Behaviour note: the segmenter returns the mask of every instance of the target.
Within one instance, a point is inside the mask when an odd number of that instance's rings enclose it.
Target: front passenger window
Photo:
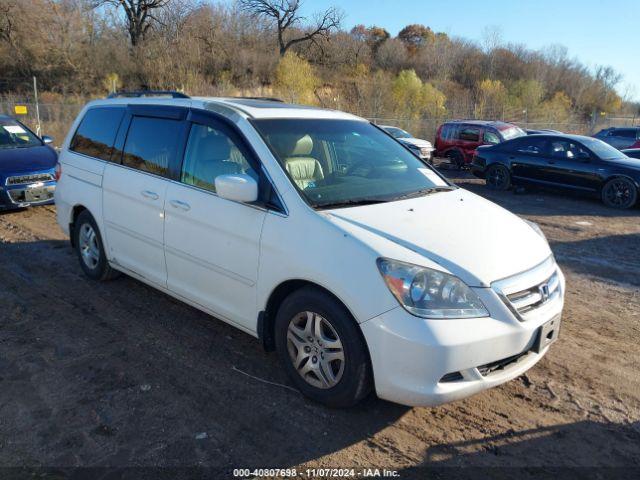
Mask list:
[[[232,174],[248,174],[257,180],[258,176],[234,141],[225,133],[212,127],[198,124],[192,124],[184,159],[181,176],[181,181],[186,184],[192,185],[215,193],[215,178],[221,175]]]
[[[500,139],[496,133],[489,131],[485,131],[484,134],[484,143],[493,145],[498,144],[500,143]]]

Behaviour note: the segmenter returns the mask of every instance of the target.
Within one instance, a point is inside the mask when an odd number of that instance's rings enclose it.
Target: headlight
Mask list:
[[[546,241],[547,239],[544,233],[538,224],[532,221],[526,220],[528,219],[523,219],[525,223],[526,223],[540,236]]]
[[[457,277],[443,272],[411,264],[383,258],[379,258],[377,262],[380,271],[389,289],[403,307],[412,314],[420,317],[439,319],[483,317],[490,314],[476,293]]]

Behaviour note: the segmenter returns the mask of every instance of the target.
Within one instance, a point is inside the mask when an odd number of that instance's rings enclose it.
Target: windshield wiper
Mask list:
[[[314,207],[320,209],[333,208],[337,208],[355,206],[367,205],[381,203],[385,203],[389,201],[388,199],[362,198],[357,199],[351,199],[343,201],[323,203],[314,205]]]
[[[440,186],[436,187],[431,187],[419,190],[395,197],[391,200],[398,200],[405,199],[414,198],[440,192],[456,190],[458,187],[450,186]]]

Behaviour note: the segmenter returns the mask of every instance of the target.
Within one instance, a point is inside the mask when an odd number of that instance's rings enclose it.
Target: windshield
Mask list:
[[[0,119],[0,148],[4,149],[13,148],[17,148],[39,146],[43,144],[36,136],[20,123],[16,121],[8,119]]]
[[[615,148],[606,143],[601,140],[587,137],[587,138],[580,139],[584,145],[592,151],[595,155],[601,159],[605,160],[620,159],[627,158],[624,154]]]
[[[500,134],[501,134],[505,141],[509,140],[526,135],[526,132],[520,128],[515,126],[502,130],[500,130]]]
[[[395,138],[413,138],[413,136],[407,132],[399,128],[395,127],[383,127],[385,130]]]
[[[326,208],[359,204],[382,202],[423,195],[444,189],[453,188],[429,167],[391,138],[367,122],[354,120],[310,119],[265,119],[252,121],[254,125],[268,144],[281,165],[309,203],[313,208]]]

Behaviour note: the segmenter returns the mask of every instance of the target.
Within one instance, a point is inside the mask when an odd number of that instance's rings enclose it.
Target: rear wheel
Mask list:
[[[348,407],[354,405],[371,391],[371,377],[368,353],[358,326],[344,306],[329,294],[312,287],[305,287],[296,291],[284,300],[278,311],[275,322],[276,348],[281,361],[292,381],[305,396],[331,407]]]
[[[609,207],[623,209],[629,208],[636,204],[638,192],[634,183],[629,179],[620,177],[609,180],[602,189],[602,200],[605,205]]]
[[[462,169],[465,163],[464,161],[464,157],[460,151],[458,150],[451,150],[447,152],[445,156],[450,160],[450,163],[459,169]]]
[[[495,190],[501,190],[503,191],[509,189],[511,185],[511,175],[509,169],[503,165],[499,164],[494,164],[489,167],[486,172],[485,176],[486,184],[490,189]]]
[[[86,275],[95,280],[108,280],[117,276],[119,272],[111,268],[108,263],[100,233],[96,223],[89,211],[83,210],[75,221],[74,236],[75,244],[81,267]]]

